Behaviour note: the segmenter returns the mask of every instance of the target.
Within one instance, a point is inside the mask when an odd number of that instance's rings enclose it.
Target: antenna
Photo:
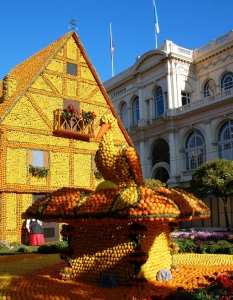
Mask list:
[[[77,26],[76,28],[77,25],[75,19],[72,18],[69,24],[71,25],[67,27],[70,28],[72,30],[78,30]]]

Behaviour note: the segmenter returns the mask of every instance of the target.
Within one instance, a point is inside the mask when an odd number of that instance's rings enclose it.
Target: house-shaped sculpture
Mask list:
[[[0,133],[1,153],[0,206],[1,222],[0,239],[5,240],[23,242],[23,230],[25,220],[22,219],[22,213],[37,199],[62,187],[94,189],[98,182],[95,176],[95,170],[94,157],[99,144],[93,141],[99,126],[100,117],[106,113],[111,114],[118,120],[118,126],[114,138],[114,142],[116,146],[128,145],[132,144],[117,115],[97,74],[90,61],[76,33],[71,31],[42,50],[17,66],[9,72],[0,83]],[[44,223],[46,241],[58,240],[59,232],[58,223]],[[62,113],[69,104],[76,110],[72,115]],[[93,112],[97,117],[88,119],[88,112]]]

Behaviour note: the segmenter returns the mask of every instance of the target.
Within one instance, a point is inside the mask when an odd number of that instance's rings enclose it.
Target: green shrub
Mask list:
[[[60,253],[63,248],[68,246],[67,242],[61,241],[62,242],[58,242],[41,245],[38,249],[37,252],[41,254],[50,254],[55,253],[53,254]]]
[[[0,250],[8,250],[8,248],[4,245],[0,243]]]
[[[10,243],[11,246],[16,247],[23,247],[23,245],[21,243],[17,242],[14,242]]]
[[[26,246],[23,248],[23,252],[26,253],[32,253],[32,248],[30,246]]]
[[[227,241],[221,240],[223,241],[218,241],[217,244],[219,247],[219,248],[216,253],[223,254],[233,254],[233,248],[232,244]]]
[[[50,250],[50,246],[46,244],[39,246],[39,248],[37,250],[38,253],[43,254],[47,254],[51,253]]]
[[[199,245],[196,245],[194,241],[189,239],[185,239],[182,241],[177,241],[178,246],[179,244],[180,252],[183,253],[196,253],[198,246]]]
[[[19,247],[17,250],[17,252],[19,252],[23,253],[24,252],[24,248],[26,247]]]

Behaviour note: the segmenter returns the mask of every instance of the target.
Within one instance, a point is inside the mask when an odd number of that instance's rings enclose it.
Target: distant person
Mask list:
[[[28,230],[29,240],[29,245],[32,246],[36,246],[43,245],[44,243],[44,230],[42,226],[42,222],[38,220],[34,219],[27,219],[26,226],[27,232]]]

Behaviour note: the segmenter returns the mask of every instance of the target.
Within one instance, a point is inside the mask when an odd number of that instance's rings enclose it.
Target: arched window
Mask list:
[[[233,121],[231,120],[222,125],[222,126],[219,131],[218,136],[218,141],[219,157],[224,159],[233,160]]]
[[[211,79],[207,81],[204,85],[203,89],[204,97],[212,96],[214,95],[216,90],[216,86],[214,80]]]
[[[164,112],[164,105],[163,96],[163,92],[161,87],[159,87],[155,92],[154,96],[155,110],[155,116],[159,116],[163,114]]]
[[[139,120],[139,99],[138,97],[134,99],[132,106],[132,111],[133,121],[133,125],[137,125]]]
[[[128,128],[128,113],[127,104],[125,103],[123,103],[120,110],[120,117],[123,124],[125,128]]]
[[[196,130],[189,134],[185,144],[186,160],[186,169],[189,170],[195,169],[205,162],[205,152],[204,137],[200,130]]]
[[[221,80],[221,91],[229,89],[233,87],[233,72],[228,72],[224,74]]]

